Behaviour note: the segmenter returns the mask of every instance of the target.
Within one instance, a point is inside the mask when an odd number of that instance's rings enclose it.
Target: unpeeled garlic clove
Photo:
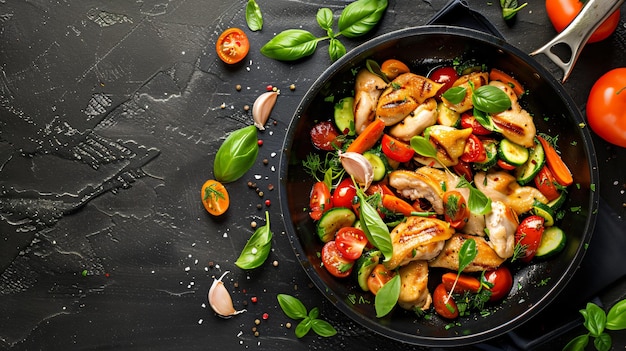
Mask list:
[[[262,94],[256,99],[253,105],[252,112],[254,124],[259,130],[265,130],[264,126],[267,121],[272,110],[277,100],[278,92],[274,91],[270,91]]]
[[[363,187],[364,192],[371,184],[374,176],[372,164],[361,154],[354,152],[339,152],[339,158],[346,172],[352,176],[361,187]]]
[[[214,279],[208,293],[208,300],[211,307],[219,316],[225,318],[229,318],[234,315],[245,312],[245,309],[238,311],[233,307],[233,303],[231,297],[229,293],[225,287],[222,280],[225,275],[229,273],[227,270],[219,279]]]

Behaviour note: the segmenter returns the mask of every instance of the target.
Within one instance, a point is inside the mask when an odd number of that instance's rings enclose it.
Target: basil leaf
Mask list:
[[[214,173],[215,179],[223,183],[233,182],[241,177],[253,166],[258,154],[259,147],[258,146],[257,131],[256,126],[252,125],[237,130],[231,133],[225,140],[217,151],[214,162]]]
[[[256,230],[247,242],[242,251],[238,259],[236,260],[235,265],[243,269],[253,269],[262,265],[267,258],[271,249],[271,245],[272,233],[270,229],[269,212],[266,210],[266,225],[258,228]]]
[[[301,319],[307,317],[307,313],[306,308],[302,302],[298,299],[290,295],[284,294],[278,294],[277,299],[281,308],[285,314],[289,317],[293,319]]]
[[[604,332],[604,330],[606,323],[606,314],[600,307],[593,303],[587,303],[585,310],[580,311],[584,318],[584,325],[589,332],[591,336],[597,337]]]
[[[400,294],[401,286],[401,280],[399,275],[396,275],[381,287],[375,297],[375,303],[376,317],[379,318],[383,317],[392,311],[398,300]]]
[[[459,273],[461,272],[474,260],[478,253],[475,240],[473,239],[467,239],[460,248],[459,253]]]
[[[346,54],[346,49],[344,45],[337,39],[333,38],[330,39],[329,48],[329,52],[331,61],[335,61],[339,59],[341,57]]]
[[[498,126],[494,124],[492,119],[489,115],[482,111],[475,108],[474,110],[473,108],[473,114],[475,118],[479,123],[479,124],[488,130],[495,132],[500,132],[500,130]]]
[[[518,11],[519,11],[527,5],[527,3],[521,4],[523,5],[518,6],[518,1],[516,0],[500,0],[500,4],[502,9],[503,20],[509,20],[513,18]]]
[[[455,87],[452,87],[445,91],[442,95],[442,97],[449,101],[452,104],[457,104],[463,101],[467,93],[467,89],[464,87],[459,86]]]
[[[352,38],[360,36],[368,32],[378,23],[382,16],[388,5],[388,0],[358,0],[346,6],[340,15],[338,22],[339,33],[349,38]]]
[[[415,152],[422,156],[437,158],[437,151],[435,147],[425,138],[421,136],[413,136],[410,141],[411,146]]]
[[[603,333],[597,336],[594,340],[594,345],[597,351],[607,351],[611,350],[612,344],[612,339],[610,335],[604,332]]]
[[[491,210],[491,199],[487,197],[484,193],[472,186],[465,178],[461,177],[456,187],[459,188],[468,188],[470,192],[468,202],[468,206],[471,213],[481,215],[488,214]]]
[[[370,59],[366,59],[366,67],[369,72],[378,76],[382,78],[386,83],[390,82],[387,76],[382,70],[378,62],[374,60]]]
[[[263,25],[263,20],[261,11],[259,6],[255,0],[248,0],[246,7],[246,12],[245,16],[248,27],[251,31],[258,31],[262,29]]]
[[[278,34],[262,47],[261,46],[260,52],[267,57],[279,60],[288,61],[293,61],[313,54],[316,50],[317,44],[321,39],[316,37],[308,31],[299,29],[288,29]]]
[[[511,107],[511,101],[508,95],[503,91],[495,86],[487,85],[483,85],[473,91],[472,97],[472,101],[475,108],[488,113],[498,113],[506,110]]]
[[[564,347],[562,351],[578,351],[585,350],[589,340],[589,335],[587,334],[583,334],[573,339]]]
[[[309,318],[313,319],[317,319],[319,316],[319,309],[316,307],[315,307],[309,311],[308,316]]]
[[[333,326],[329,323],[324,320],[319,319],[315,319],[311,321],[311,326],[314,332],[320,336],[325,337],[329,337],[333,336],[337,334],[337,332]]]
[[[305,336],[309,331],[312,327],[312,319],[307,316],[296,326],[295,333],[298,338],[301,338]]]
[[[619,330],[626,329],[626,299],[620,301],[613,306],[608,312],[607,317],[606,329],[613,330]]]
[[[328,31],[332,32],[333,19],[333,15],[332,11],[328,8],[323,8],[319,9],[316,15],[316,20],[320,27],[328,32]]]
[[[355,182],[355,186],[357,189],[357,195],[359,199],[360,206],[359,207],[361,228],[370,242],[381,251],[385,257],[384,262],[389,261],[393,254],[393,249],[389,229],[373,206],[366,201],[365,196],[359,186]]]

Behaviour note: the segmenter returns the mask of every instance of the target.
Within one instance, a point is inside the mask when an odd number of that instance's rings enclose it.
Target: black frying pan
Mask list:
[[[298,259],[316,286],[337,308],[363,326],[388,337],[409,343],[427,346],[456,346],[484,341],[510,331],[531,318],[554,300],[570,279],[582,259],[592,235],[599,193],[590,190],[592,184],[599,183],[594,150],[588,128],[582,128],[583,119],[579,110],[560,84],[540,65],[527,55],[498,38],[474,30],[443,26],[428,26],[401,30],[380,36],[356,48],[334,64],[317,79],[303,99],[289,127],[281,161],[281,203],[288,235]],[[408,64],[415,73],[426,74],[433,67],[450,62],[456,58],[473,59],[490,67],[496,67],[515,76],[531,93],[522,99],[524,107],[534,115],[538,131],[558,136],[562,156],[574,175],[576,186],[572,186],[565,206],[566,215],[559,225],[566,231],[568,240],[565,250],[553,259],[526,266],[511,266],[514,274],[514,286],[507,299],[491,310],[491,314],[485,317],[477,316],[458,319],[460,326],[444,328],[449,322],[436,317],[429,320],[418,318],[412,313],[397,308],[389,315],[381,319],[375,317],[373,296],[360,290],[353,279],[340,280],[333,277],[321,266],[318,256],[322,246],[314,231],[314,224],[305,210],[308,206],[308,192],[314,181],[304,172],[301,162],[309,152],[314,151],[309,138],[309,131],[316,121],[328,119],[332,116],[333,104],[324,100],[331,94],[338,98],[352,94],[354,79],[352,70],[363,66],[368,57],[380,62],[388,58],[396,58]],[[372,302],[368,304],[358,303],[361,297]],[[356,297],[357,304],[350,302]]]

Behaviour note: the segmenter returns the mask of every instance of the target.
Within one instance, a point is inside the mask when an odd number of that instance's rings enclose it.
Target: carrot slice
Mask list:
[[[523,85],[517,80],[510,75],[496,68],[492,68],[489,74],[489,80],[495,80],[500,81],[512,87],[513,90],[519,98],[525,91]]]
[[[552,172],[554,177],[559,184],[563,186],[570,186],[573,182],[573,177],[571,172],[554,147],[549,143],[545,139],[538,135],[537,138],[540,142],[544,150],[547,165]]]
[[[346,152],[356,152],[361,154],[370,149],[374,146],[383,135],[385,126],[384,122],[380,119],[376,118],[373,122],[368,125],[347,148]]]
[[[451,291],[458,276],[458,280],[454,289],[454,293],[461,293],[468,292],[477,293],[480,289],[481,285],[480,281],[476,278],[472,276],[461,274],[461,275],[451,272],[442,274],[442,282],[446,288],[447,291]]]
[[[400,213],[406,216],[411,216],[411,213],[416,211],[415,210],[412,205],[401,199],[393,195],[384,194],[382,198],[382,206],[386,209],[394,213]]]

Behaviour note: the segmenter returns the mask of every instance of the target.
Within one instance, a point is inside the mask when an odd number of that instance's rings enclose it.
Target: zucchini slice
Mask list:
[[[374,176],[373,180],[378,181],[382,180],[387,174],[388,168],[389,168],[387,160],[385,156],[379,152],[371,151],[366,151],[363,155],[370,163],[372,165]]]
[[[561,207],[564,203],[567,197],[567,192],[565,191],[561,191],[558,197],[547,204],[553,211],[556,211],[561,208]]]
[[[522,186],[532,181],[537,174],[545,164],[545,154],[543,148],[539,142],[536,139],[533,147],[532,148],[528,160],[524,164],[517,168],[516,175],[517,180]]]
[[[532,212],[536,215],[537,215],[544,218],[544,226],[546,227],[550,227],[554,225],[554,211],[548,205],[535,200],[533,204]]]
[[[340,132],[345,135],[354,136],[355,134],[355,122],[353,110],[354,98],[352,97],[345,97],[335,104],[334,109],[334,121]]]
[[[363,291],[369,291],[367,283],[368,277],[379,262],[383,254],[378,250],[370,250],[364,252],[357,260],[356,264],[357,274],[357,280],[360,287]]]
[[[486,152],[486,157],[485,161],[481,162],[477,162],[473,163],[474,169],[486,171],[495,165],[497,161],[498,157],[498,141],[494,139],[483,139],[482,142]]]
[[[563,250],[566,244],[566,236],[562,229],[555,226],[553,226],[545,229],[539,246],[536,253],[536,257],[541,258],[545,258],[550,257],[558,253]]]
[[[508,163],[515,166],[519,166],[523,165],[527,161],[529,157],[529,153],[528,149],[522,146],[512,142],[505,138],[506,139],[502,139],[499,145],[498,152],[499,157]]]
[[[356,220],[356,215],[351,209],[344,207],[334,207],[323,213],[316,225],[316,230],[319,237],[324,243],[333,240],[336,233],[340,228],[352,226]]]

